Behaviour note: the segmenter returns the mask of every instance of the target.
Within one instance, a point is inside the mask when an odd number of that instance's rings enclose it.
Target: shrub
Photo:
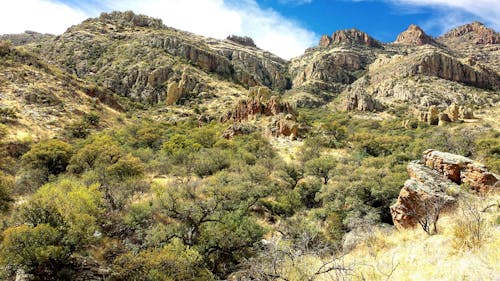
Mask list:
[[[22,158],[23,164],[34,169],[46,169],[49,174],[57,175],[65,171],[73,152],[72,146],[62,141],[54,139],[55,140],[50,140],[41,142],[33,146]]]
[[[453,234],[454,238],[453,243],[455,248],[459,249],[463,248],[467,248],[471,249],[476,248],[480,248],[484,243],[487,237],[489,231],[489,227],[483,213],[477,204],[467,199],[461,203],[460,210],[460,214],[457,218],[455,226],[453,228]]]
[[[44,276],[50,279],[55,277],[56,273],[67,260],[69,256],[66,248],[61,245],[61,235],[58,230],[46,224],[42,224],[35,226],[23,225],[6,229],[3,233],[3,240],[0,245],[0,263],[8,270],[13,271],[19,268],[23,269],[26,273],[38,276]]]

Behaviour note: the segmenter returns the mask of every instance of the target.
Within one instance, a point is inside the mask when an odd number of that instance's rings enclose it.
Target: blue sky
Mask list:
[[[29,30],[47,33],[60,34],[72,25],[77,24],[89,17],[97,17],[102,11],[123,10],[130,10],[162,19],[166,25],[206,36],[222,39],[231,34],[252,36],[258,46],[288,59],[302,54],[305,48],[315,45],[322,34],[331,34],[336,30],[354,27],[364,31],[384,42],[394,41],[396,36],[412,23],[420,25],[427,33],[436,36],[455,26],[476,20],[480,21],[497,30],[500,28],[500,0],[17,0],[3,2],[0,12],[0,34],[9,33],[18,33]]]

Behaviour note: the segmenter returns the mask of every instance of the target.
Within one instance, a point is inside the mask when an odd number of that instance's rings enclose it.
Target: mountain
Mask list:
[[[222,105],[229,110],[240,95],[247,96],[246,89],[256,86],[265,86],[283,96],[285,100],[300,107],[317,107],[330,103],[346,110],[360,109],[370,111],[388,108],[401,103],[414,106],[419,110],[425,110],[433,104],[444,108],[454,103],[464,106],[480,106],[497,103],[500,80],[498,65],[498,33],[477,22],[454,29],[439,38],[431,38],[420,27],[413,25],[399,35],[394,43],[381,43],[367,34],[357,29],[340,30],[322,37],[317,47],[309,48],[303,55],[288,61],[282,59],[257,47],[251,38],[230,36],[225,41],[203,37],[164,26],[161,20],[128,12],[103,13],[99,18],[90,19],[70,28],[63,35],[31,41],[27,48],[49,62],[57,65],[67,71],[110,90],[119,95],[146,104],[201,104],[213,112]],[[365,101],[371,105],[365,106]]]

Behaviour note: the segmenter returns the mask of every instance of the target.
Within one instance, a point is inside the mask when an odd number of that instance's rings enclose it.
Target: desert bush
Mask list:
[[[0,40],[0,56],[4,56],[10,53],[12,45],[10,41],[2,40]]]
[[[13,199],[11,193],[12,193],[13,181],[8,178],[0,172],[0,213],[6,212],[8,210],[10,205],[13,201]]]
[[[468,248],[469,249],[480,248],[485,242],[489,233],[489,226],[481,209],[477,202],[473,202],[471,199],[464,199],[461,203],[459,209],[459,216],[457,216],[455,224],[453,228],[453,244],[456,249]]]

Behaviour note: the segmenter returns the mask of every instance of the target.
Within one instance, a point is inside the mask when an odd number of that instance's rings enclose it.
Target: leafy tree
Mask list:
[[[61,234],[58,230],[51,226],[46,224],[41,224],[36,226],[22,225],[6,229],[3,233],[3,239],[0,245],[0,263],[10,274],[14,273],[17,269],[22,269],[27,273],[40,277],[45,275],[48,280],[55,277],[57,273],[66,262],[69,255],[68,249],[61,244]]]
[[[305,164],[306,170],[306,172],[310,175],[316,176],[322,178],[324,184],[328,184],[331,174],[330,176],[331,171],[335,168],[336,163],[334,159],[332,157],[326,156],[321,156],[321,157],[310,160]]]
[[[175,239],[165,246],[159,249],[149,249],[141,251],[137,254],[133,253],[126,253],[120,256],[114,261],[113,272],[110,280],[143,280],[147,281],[166,280],[176,280],[181,281],[185,280],[202,281],[214,280],[214,276],[204,267],[204,263],[202,257],[195,249],[185,246],[179,240]]]
[[[71,157],[73,153],[73,149],[71,145],[59,140],[53,139],[51,140],[43,141],[33,146],[22,158],[23,166],[32,169],[41,170],[46,171],[47,177],[50,175],[57,175],[65,171]]]
[[[9,209],[9,205],[13,202],[13,200],[11,196],[11,189],[13,185],[13,182],[6,177],[0,172],[0,213],[5,212]]]

